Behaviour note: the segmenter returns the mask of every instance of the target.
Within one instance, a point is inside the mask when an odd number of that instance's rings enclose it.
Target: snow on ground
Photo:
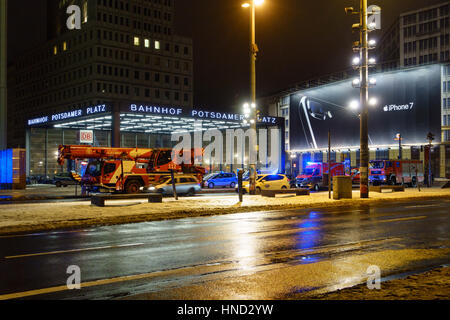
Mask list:
[[[245,196],[242,204],[238,202],[238,196],[210,196],[186,198],[181,198],[178,202],[171,198],[165,198],[162,203],[150,204],[143,200],[107,201],[104,208],[91,206],[90,202],[68,202],[17,204],[0,205],[0,234],[30,231],[58,229],[63,228],[151,221],[242,212],[282,209],[290,209],[336,205],[343,206],[352,206],[389,200],[398,200],[417,199],[435,197],[450,197],[450,189],[432,189],[424,189],[420,192],[416,189],[408,189],[404,192],[392,193],[371,193],[370,199],[359,199],[359,191],[353,191],[353,200],[328,200],[328,192],[314,193],[309,196],[300,196],[296,197],[287,195],[274,198],[264,198],[260,196]]]

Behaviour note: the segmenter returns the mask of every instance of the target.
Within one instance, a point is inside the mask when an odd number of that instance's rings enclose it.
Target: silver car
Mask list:
[[[175,177],[175,181],[176,189],[177,194],[182,194],[188,196],[192,196],[196,193],[201,191],[201,187],[198,181],[195,176],[191,175],[181,175]],[[168,177],[159,184],[149,189],[151,191],[155,191],[162,194],[167,195],[173,195],[172,177]]]

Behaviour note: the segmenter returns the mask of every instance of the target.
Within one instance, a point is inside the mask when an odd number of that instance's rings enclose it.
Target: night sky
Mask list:
[[[357,35],[352,35],[351,25],[358,22],[357,16],[346,16],[343,8],[349,5],[359,9],[359,0],[265,0],[264,5],[257,10],[257,40],[260,51],[257,64],[257,95],[262,96],[287,88],[294,83],[345,69],[351,64],[352,50],[352,41],[357,40]],[[176,0],[176,34],[192,37],[194,42],[194,103],[196,107],[224,110],[238,110],[249,94],[249,11],[240,7],[244,0]],[[45,40],[46,34],[46,25],[45,0],[9,0],[9,60]],[[400,13],[447,1],[441,0],[378,0],[368,4],[376,4],[382,7],[382,27],[386,30]],[[379,38],[384,30],[373,33],[373,38]]]

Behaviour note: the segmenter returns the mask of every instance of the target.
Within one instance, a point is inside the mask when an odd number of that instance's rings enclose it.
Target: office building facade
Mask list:
[[[10,137],[8,141],[11,147],[24,147],[26,143],[25,135],[27,120],[46,113],[63,113],[104,104],[119,109],[121,105],[134,101],[147,105],[193,107],[193,47],[191,39],[175,35],[173,29],[175,0],[48,0],[48,42],[17,58],[9,73],[9,116],[8,120]],[[75,4],[80,10],[81,29],[69,30],[67,9]]]

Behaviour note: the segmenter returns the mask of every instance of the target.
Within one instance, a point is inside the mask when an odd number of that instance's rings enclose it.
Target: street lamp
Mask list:
[[[355,69],[359,69],[360,73],[359,81],[353,79],[352,86],[360,88],[360,103],[352,102],[350,106],[353,110],[360,109],[360,198],[369,198],[369,178],[368,174],[369,160],[368,135],[368,112],[369,104],[376,105],[377,101],[374,99],[369,100],[369,87],[375,85],[376,81],[369,81],[369,67],[372,67],[377,63],[374,57],[369,58],[369,50],[374,49],[376,43],[373,39],[369,41],[368,36],[369,32],[380,29],[380,16],[381,8],[374,5],[368,8],[368,0],[360,0],[360,12],[355,12],[352,7],[345,8],[346,14],[355,15],[359,15],[361,23],[352,25],[352,30],[358,30],[360,34],[360,38],[359,42],[355,42],[353,46],[353,51],[359,52],[359,57],[353,58],[352,64]]]
[[[251,99],[251,110],[252,118],[249,122],[252,131],[256,132],[257,124],[256,117],[256,64],[257,54],[259,51],[258,47],[256,43],[256,6],[263,4],[264,0],[252,0],[248,2],[241,5],[244,8],[250,8],[250,75]],[[256,168],[256,163],[251,163],[250,166],[249,189],[249,193],[252,195],[256,194],[256,179],[257,175]],[[258,153],[258,145],[257,140],[255,144],[255,148],[256,156]],[[254,157],[250,157],[251,159]]]

